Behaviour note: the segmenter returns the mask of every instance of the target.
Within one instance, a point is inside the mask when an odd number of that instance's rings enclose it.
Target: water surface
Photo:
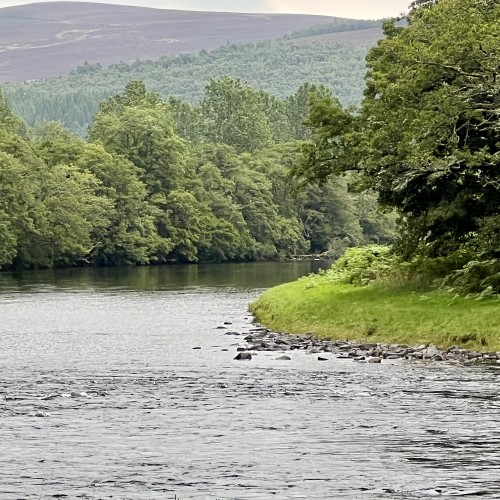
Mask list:
[[[227,335],[229,331],[248,332],[253,326],[246,307],[264,288],[293,279],[314,269],[318,264],[301,262],[54,271],[0,276],[0,499],[84,498],[155,499],[269,499],[402,499],[435,497],[500,498],[499,371],[494,368],[399,362],[375,365],[335,359],[320,363],[316,356],[292,351],[290,362],[276,361],[277,353],[260,353],[249,362],[235,362],[236,347],[245,344],[243,336]]]

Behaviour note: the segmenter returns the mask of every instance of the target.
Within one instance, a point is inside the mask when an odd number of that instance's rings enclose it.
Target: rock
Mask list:
[[[244,347],[237,347],[237,352],[242,352],[248,350]]]
[[[290,342],[287,341],[283,339],[279,338],[277,339],[276,339],[275,343],[277,344],[286,345],[290,346]]]
[[[379,357],[372,357],[368,359],[368,363],[381,363],[382,359]]]
[[[328,361],[328,358],[323,358],[325,357],[318,356],[318,361]]]
[[[199,350],[202,348],[198,346],[191,348],[194,350]]]
[[[397,360],[402,358],[403,356],[398,354],[392,353],[394,354],[388,354],[385,359],[392,360]]]
[[[252,354],[248,352],[239,352],[234,359],[237,360],[251,360],[252,358]]]
[[[433,358],[433,357],[441,354],[441,350],[440,352],[434,345],[431,345],[422,351],[423,357],[423,359],[429,359]]]
[[[233,322],[226,321],[222,324],[227,325],[231,325],[232,323]]]
[[[291,360],[291,357],[286,355],[282,355],[284,356],[280,356],[274,359],[282,361],[287,361]]]

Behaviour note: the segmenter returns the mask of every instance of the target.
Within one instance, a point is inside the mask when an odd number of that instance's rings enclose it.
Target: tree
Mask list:
[[[158,259],[158,253],[164,253],[172,248],[170,242],[159,237],[155,223],[159,215],[154,206],[148,203],[146,186],[139,180],[139,170],[129,161],[123,157],[110,154],[100,145],[88,144],[76,162],[78,170],[91,173],[100,181],[95,194],[106,198],[112,204],[106,215],[108,223],[102,230],[94,249],[90,257],[92,262],[101,265],[147,264]]]
[[[216,80],[212,80],[206,88],[204,97],[201,104],[202,115],[204,122],[204,134],[207,142],[227,144],[234,147],[237,152],[250,151],[263,148],[272,142],[272,134],[268,119],[265,112],[265,107],[262,94],[245,83],[227,76]]]
[[[500,206],[499,163],[500,81],[498,75],[500,64],[500,4],[492,0],[442,0],[428,7],[409,14],[409,27],[396,30],[388,29],[388,37],[369,53],[367,83],[362,110],[364,144],[363,171],[369,183],[378,191],[382,203],[397,208],[404,217],[404,235],[402,247],[406,254],[423,253],[430,255],[445,255],[463,246],[474,247],[476,236],[487,219],[498,215]]]
[[[141,179],[146,185],[150,194],[165,194],[174,189],[178,188],[183,176],[183,160],[184,144],[176,134],[169,108],[156,94],[146,92],[143,82],[131,82],[126,86],[123,94],[117,95],[102,103],[90,130],[89,137],[92,142],[100,142],[108,152],[122,155],[134,164],[141,171]]]
[[[13,113],[5,98],[3,94],[0,89],[0,123],[6,130],[20,135],[26,138],[27,132],[27,127],[24,121]]]
[[[373,189],[378,195],[382,206],[397,209],[401,217],[403,232],[399,249],[407,257],[418,254],[433,256],[447,255],[461,248],[477,251],[479,239],[482,243],[481,252],[495,256],[499,251],[497,243],[488,246],[487,242],[498,242],[497,238],[491,237],[491,228],[498,219],[500,203],[499,165],[500,81],[498,70],[500,66],[500,4],[494,0],[441,0],[432,4],[413,9],[408,16],[409,24],[405,28],[389,21],[385,26],[386,38],[369,52],[365,96],[359,113],[349,113],[331,100],[320,99],[313,103],[310,122],[313,127],[312,141],[305,147],[305,161],[295,172],[307,181],[323,181],[333,174],[354,170],[362,174],[357,187]]]

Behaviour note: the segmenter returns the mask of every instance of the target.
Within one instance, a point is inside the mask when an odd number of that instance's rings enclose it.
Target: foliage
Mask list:
[[[346,32],[361,30],[380,27],[381,21],[379,20],[365,20],[351,19],[337,18],[334,22],[321,24],[300,30],[295,31],[283,38],[287,39],[302,38],[311,36],[324,35],[329,33]]]
[[[358,191],[372,190],[378,194],[381,205],[399,212],[402,234],[395,248],[406,261],[411,269],[420,258],[420,264],[441,258],[451,262],[457,253],[465,252],[475,261],[449,278],[450,283],[471,278],[470,284],[461,283],[457,290],[478,289],[479,282],[474,277],[480,269],[490,269],[488,262],[499,258],[500,156],[499,128],[500,118],[500,81],[497,74],[500,63],[500,3],[490,0],[414,1],[405,26],[387,21],[384,26],[386,37],[369,51],[365,95],[359,112],[345,109],[332,95],[312,98],[309,124],[312,128],[309,140],[303,145],[303,160],[294,169],[295,176],[305,184],[324,183],[332,176],[357,171],[352,187]]]
[[[366,96],[363,104],[364,172],[368,181],[380,194],[382,203],[396,207],[405,217],[405,236],[400,249],[407,255],[422,253],[433,256],[449,254],[464,245],[474,245],[475,236],[485,217],[497,216],[500,197],[498,182],[498,124],[499,120],[498,101],[500,93],[496,75],[500,61],[500,6],[497,2],[444,0],[411,16],[409,28],[389,32],[389,36],[370,52]]]
[[[0,266],[21,268],[84,265],[114,265],[174,262],[214,262],[289,258],[311,251],[321,253],[336,247],[339,241],[348,246],[390,238],[386,227],[371,225],[369,234],[364,232],[361,222],[376,216],[367,207],[375,205],[371,197],[368,204],[348,192],[346,182],[341,180],[297,191],[297,182],[289,176],[299,158],[301,141],[288,140],[295,133],[284,119],[293,104],[293,118],[303,122],[308,111],[309,92],[328,93],[323,87],[306,85],[295,95],[281,101],[232,78],[211,81],[200,105],[195,107],[178,100],[163,101],[156,93],[148,92],[143,82],[129,82],[123,92],[102,102],[90,128],[88,142],[69,131],[60,123],[50,122],[30,130],[10,126],[19,123],[6,105],[0,125]],[[178,131],[184,131],[189,137],[182,138]]]
[[[390,247],[379,245],[369,245],[355,248],[349,248],[345,252],[332,266],[325,274],[332,283],[345,284],[352,284],[358,286],[365,286],[371,283],[383,281],[386,276],[391,272],[398,263],[398,258],[391,251]]]
[[[470,261],[461,268],[456,270],[448,275],[443,281],[442,287],[449,292],[461,295],[466,295],[481,299],[496,294],[500,294],[500,262],[497,258],[483,261]]]

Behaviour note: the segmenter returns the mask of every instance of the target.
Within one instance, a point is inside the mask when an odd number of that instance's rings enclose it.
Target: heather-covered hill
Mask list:
[[[162,56],[211,50],[228,43],[253,42],[280,37],[295,32],[307,33],[315,24],[336,23],[344,30],[348,28],[350,20],[324,16],[198,12],[182,11],[111,5],[98,3],[48,2],[0,9],[0,82],[18,82],[52,77],[65,74],[86,61],[106,65],[122,61],[131,62],[137,59],[155,59]],[[354,21],[359,27],[360,21]]]

